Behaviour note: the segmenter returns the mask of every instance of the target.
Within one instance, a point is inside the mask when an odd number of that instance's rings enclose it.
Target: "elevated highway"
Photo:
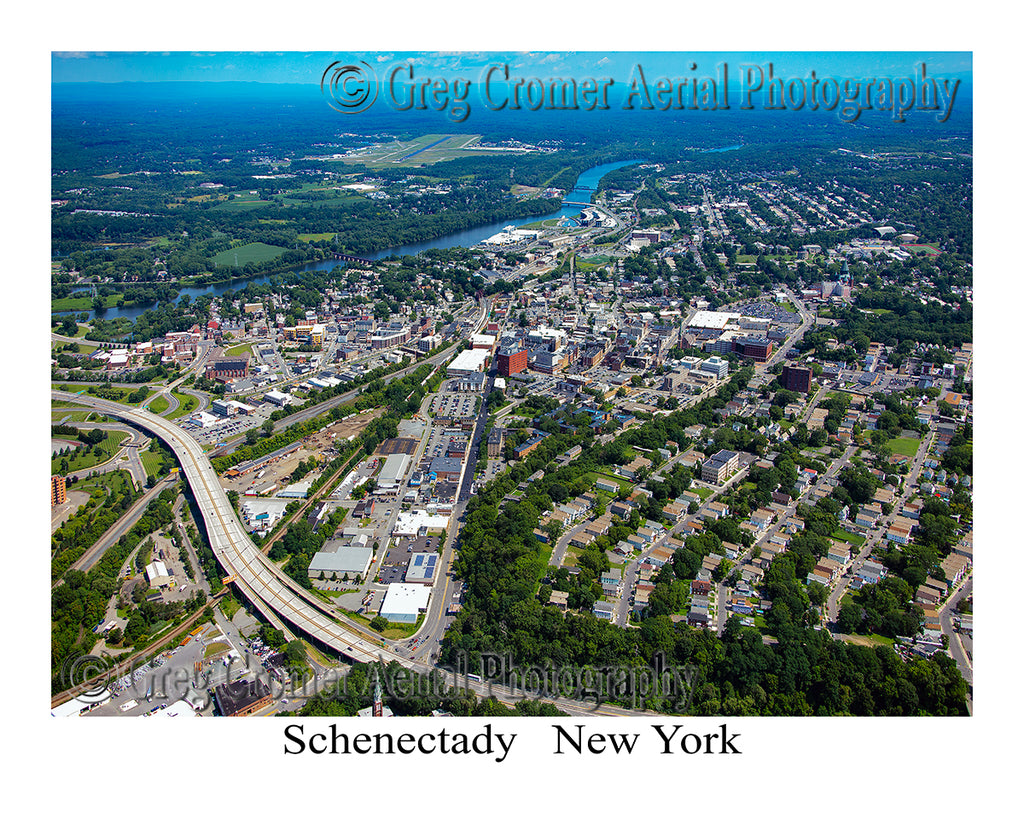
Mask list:
[[[215,556],[234,584],[269,621],[287,624],[351,661],[370,662],[380,659],[393,660],[411,667],[410,661],[394,653],[384,644],[358,634],[329,615],[327,606],[282,572],[264,556],[241,525],[209,461],[198,442],[170,421],[144,410],[139,410],[87,395],[71,396],[54,390],[51,397],[61,400],[73,400],[127,421],[149,431],[163,440],[174,452],[191,487],[202,514]]]
[[[338,621],[326,605],[277,568],[253,542],[243,527],[200,444],[174,423],[143,409],[136,409],[85,394],[74,395],[54,390],[51,398],[82,404],[129,422],[161,438],[175,453],[199,506],[214,554],[233,584],[272,625],[288,633],[302,634],[347,660],[364,663],[393,661],[420,673],[437,671],[448,684],[472,690],[479,696],[492,696],[509,705],[525,698],[548,702],[575,715],[636,715],[644,712],[583,700],[534,696],[486,681],[473,680],[427,662],[414,660],[397,653],[393,645],[379,638],[357,633],[354,626]],[[444,616],[443,596],[423,626]],[[488,302],[484,300],[476,327],[482,328],[488,313]]]

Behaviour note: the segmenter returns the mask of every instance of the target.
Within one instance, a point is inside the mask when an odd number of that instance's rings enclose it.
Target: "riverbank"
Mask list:
[[[509,224],[519,228],[535,222],[578,217],[584,206],[577,204],[563,204],[553,212],[541,217],[534,215],[491,221],[474,227],[453,232],[437,238],[405,244],[363,254],[353,254],[374,262],[391,257],[414,256],[427,250],[460,247],[470,248],[500,231]],[[301,263],[282,270],[261,273],[248,277],[236,277],[202,284],[181,287],[176,298],[176,304],[186,297],[191,301],[204,296],[221,297],[225,292],[241,290],[250,284],[260,285],[267,283],[273,278],[330,269],[339,266],[344,266],[346,262],[333,258]],[[580,174],[573,189],[563,198],[562,202],[589,202],[602,177],[609,172],[642,161],[635,159],[599,164]],[[124,318],[134,322],[137,317],[153,307],[152,303],[127,306],[111,306],[101,312],[99,317],[108,320]],[[97,317],[88,298],[89,310],[70,308],[62,313],[52,309],[52,315],[86,314],[88,322]]]

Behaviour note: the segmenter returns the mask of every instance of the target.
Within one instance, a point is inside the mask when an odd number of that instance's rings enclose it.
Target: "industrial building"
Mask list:
[[[156,560],[147,565],[145,570],[148,581],[151,587],[165,587],[170,585],[171,581],[171,577],[164,561]]]
[[[470,338],[472,349],[481,349],[493,352],[496,341],[496,337],[492,335],[482,334],[473,334]]]
[[[451,479],[458,480],[462,473],[463,463],[460,459],[442,456],[432,458],[430,465],[430,471],[439,480]]]
[[[412,556],[405,577],[405,582],[410,583],[421,583],[432,584],[435,578],[438,556],[436,553],[419,553]]]
[[[429,602],[431,587],[420,583],[391,583],[381,604],[380,615],[392,622],[399,623],[415,623],[421,611],[425,610]]]
[[[270,390],[264,396],[264,400],[281,407],[286,406],[290,401],[290,397],[288,394],[274,390]]]
[[[308,576],[312,579],[318,579],[322,573],[325,579],[340,579],[346,574],[353,577],[357,575],[365,577],[368,572],[374,556],[374,551],[371,547],[361,546],[348,546],[336,541],[326,544],[324,548],[313,556],[308,567]]]
[[[377,477],[377,484],[382,488],[397,486],[408,470],[411,458],[409,454],[391,454],[386,457],[384,465]]]
[[[223,716],[247,716],[271,704],[272,699],[271,692],[266,683],[257,678],[252,680],[242,680],[217,686],[214,690],[214,697],[218,712]]]
[[[688,327],[715,329],[724,329],[729,320],[737,321],[741,318],[741,314],[722,311],[715,311],[699,310],[689,322]]]
[[[433,531],[439,532],[447,528],[450,518],[446,515],[430,514],[423,509],[409,512],[399,512],[392,533],[394,537],[413,537]]]
[[[447,376],[452,377],[464,376],[476,372],[483,372],[490,353],[488,349],[471,349],[462,351],[447,367]]]

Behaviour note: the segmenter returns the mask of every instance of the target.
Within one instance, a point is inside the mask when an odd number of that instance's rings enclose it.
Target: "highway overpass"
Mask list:
[[[378,659],[395,660],[407,666],[414,665],[387,648],[355,633],[329,615],[327,606],[278,569],[255,545],[241,524],[209,461],[198,442],[175,424],[146,410],[133,409],[120,404],[86,395],[72,395],[59,391],[52,391],[52,399],[80,403],[135,424],[161,438],[174,452],[198,503],[215,556],[234,584],[271,623],[282,621],[351,661],[370,662]]]

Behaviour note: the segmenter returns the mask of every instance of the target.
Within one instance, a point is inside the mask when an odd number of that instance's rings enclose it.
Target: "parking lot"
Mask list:
[[[475,418],[478,412],[479,403],[482,399],[479,394],[467,392],[442,392],[433,397],[431,411],[436,421],[443,422],[458,423],[464,421],[470,421]]]
[[[271,413],[276,407],[268,403],[264,403],[257,407],[253,407],[248,414],[238,414],[227,418],[219,419],[208,426],[200,426],[198,419],[198,414],[191,415],[178,422],[185,428],[202,444],[216,444],[244,434],[250,429],[259,429],[265,421],[269,419]]]

